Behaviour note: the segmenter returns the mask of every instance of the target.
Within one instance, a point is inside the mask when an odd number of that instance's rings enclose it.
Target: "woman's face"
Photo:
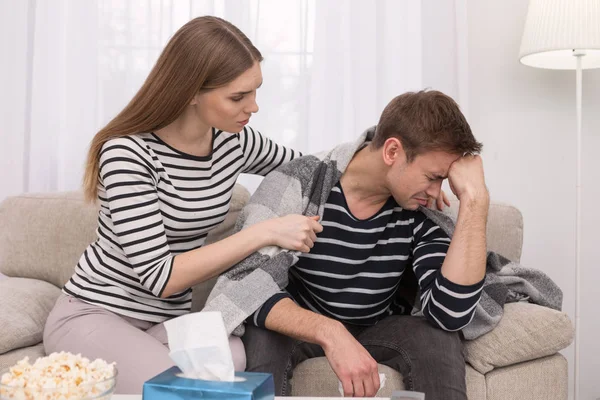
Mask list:
[[[197,105],[198,115],[202,122],[209,126],[226,132],[235,133],[239,133],[249,121],[252,114],[258,112],[259,108],[256,102],[256,92],[262,83],[262,74],[260,65],[257,61],[254,65],[237,78],[225,86],[198,94],[194,98],[191,104]]]

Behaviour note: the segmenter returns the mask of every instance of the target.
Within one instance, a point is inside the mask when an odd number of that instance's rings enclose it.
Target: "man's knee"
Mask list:
[[[458,333],[444,331],[435,327],[423,318],[407,316],[390,316],[378,322],[375,326],[365,329],[359,336],[359,340],[378,362],[394,369],[403,375],[405,386],[410,390],[415,390],[425,392],[427,398],[438,399],[465,399],[466,388],[465,381],[465,365],[462,353],[462,344]]]
[[[256,327],[251,325],[247,325],[245,333],[242,339],[246,349],[246,357],[247,363],[246,370],[252,372],[261,372],[272,373],[275,386],[275,393],[278,395],[289,395],[290,389],[288,382],[292,372],[292,356],[296,343],[294,339],[266,329]]]
[[[461,366],[464,370],[464,359],[462,351],[462,342],[458,333],[445,331],[435,327],[424,318],[405,316],[390,316],[381,321],[372,329],[365,331],[365,335],[361,335],[361,342],[373,344],[384,343],[389,347],[402,352],[413,362],[417,362],[434,367],[441,364],[449,366]]]
[[[416,384],[420,387],[434,399],[466,399],[466,367],[463,354],[463,346],[459,333],[445,331],[436,327],[424,320],[418,335],[421,339],[417,345],[417,349],[414,355],[414,368],[419,370]]]
[[[414,345],[417,351],[417,357],[426,360],[437,361],[436,364],[455,365],[464,367],[463,345],[459,333],[446,331],[434,326],[424,318],[413,318],[414,338],[416,339]]]

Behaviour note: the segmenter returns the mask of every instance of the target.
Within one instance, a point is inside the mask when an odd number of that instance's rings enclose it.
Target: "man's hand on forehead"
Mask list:
[[[474,201],[489,200],[489,196],[485,182],[482,158],[478,155],[466,155],[459,158],[451,164],[448,175],[450,187],[453,192],[461,202],[472,200]]]

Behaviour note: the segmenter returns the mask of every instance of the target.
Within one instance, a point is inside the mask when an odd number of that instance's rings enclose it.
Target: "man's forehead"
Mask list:
[[[451,153],[443,151],[428,151],[417,155],[416,159],[420,159],[426,162],[435,163],[451,163],[457,160],[462,157],[460,154]]]
[[[441,177],[447,176],[448,171],[453,162],[461,158],[461,155],[442,151],[429,151],[417,156],[415,160],[418,160],[423,168],[427,169],[429,173],[435,174]]]

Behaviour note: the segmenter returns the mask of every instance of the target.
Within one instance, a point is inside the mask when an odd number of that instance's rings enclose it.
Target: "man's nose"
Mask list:
[[[427,195],[434,198],[438,198],[441,192],[442,180],[440,179],[441,180],[437,180],[430,185],[426,192]]]

